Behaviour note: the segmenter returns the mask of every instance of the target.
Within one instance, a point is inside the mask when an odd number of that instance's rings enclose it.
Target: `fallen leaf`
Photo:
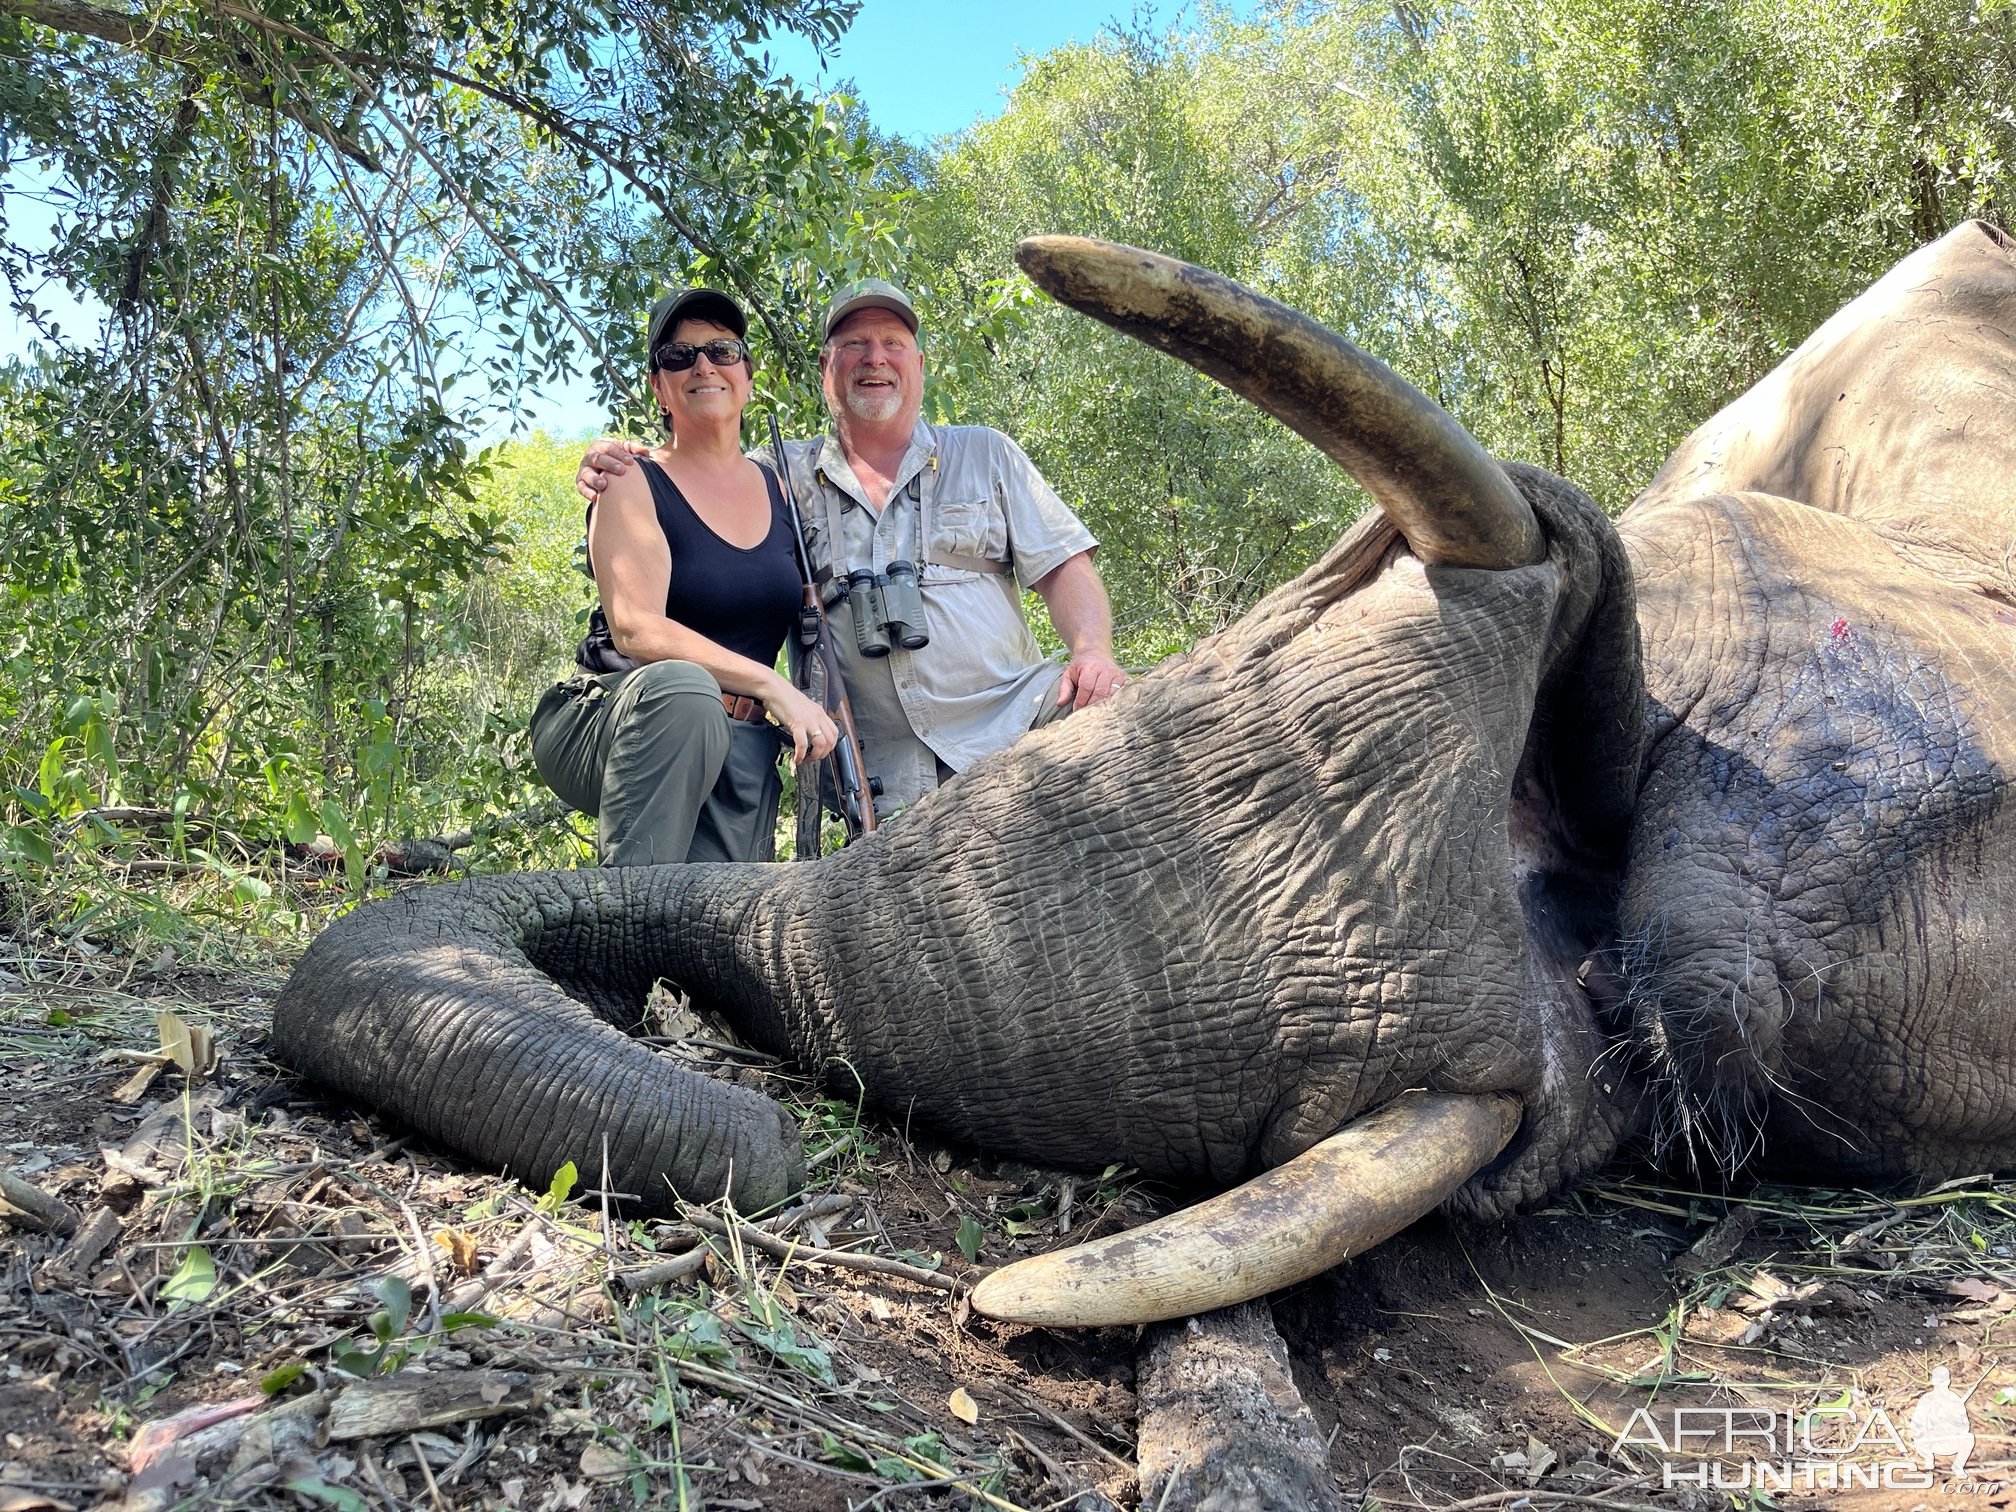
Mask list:
[[[195,1463],[188,1455],[180,1453],[159,1454],[136,1472],[127,1487],[129,1502],[135,1500],[137,1493],[157,1492],[162,1493],[172,1492],[174,1488],[195,1480],[197,1475]],[[164,1506],[173,1498],[163,1494],[157,1499]],[[158,1498],[148,1497],[139,1502],[145,1506]]]
[[[216,1289],[218,1280],[214,1261],[207,1250],[199,1245],[191,1245],[181,1265],[157,1293],[157,1298],[171,1304],[184,1303],[196,1304],[207,1300]]]
[[[1749,1294],[1731,1298],[1731,1304],[1736,1310],[1767,1322],[1786,1312],[1809,1313],[1820,1311],[1867,1311],[1861,1298],[1850,1289],[1831,1282],[1810,1281],[1795,1287],[1761,1270],[1746,1286]]]
[[[1526,1474],[1529,1484],[1536,1484],[1556,1465],[1558,1457],[1551,1447],[1529,1434],[1525,1455],[1527,1461]]]
[[[970,1426],[978,1423],[979,1415],[978,1405],[964,1387],[954,1388],[948,1399],[947,1405],[952,1415]]]
[[[1994,1282],[1978,1277],[1963,1277],[1947,1283],[1945,1290],[1948,1294],[1984,1305],[1991,1304],[2004,1295],[2004,1289]]]
[[[474,1274],[477,1268],[479,1244],[475,1236],[465,1231],[454,1229],[448,1229],[435,1233],[432,1237],[433,1242],[445,1252],[457,1274],[467,1276]]]
[[[1702,1276],[1727,1264],[1734,1258],[1757,1223],[1759,1216],[1753,1209],[1738,1210],[1710,1227],[1674,1265],[1674,1270],[1684,1278]]]
[[[494,1404],[501,1401],[510,1394],[511,1388],[510,1384],[503,1380],[492,1380],[484,1383],[479,1389],[480,1396],[487,1403]]]
[[[611,1449],[598,1442],[590,1442],[581,1453],[579,1468],[581,1473],[592,1479],[611,1479],[620,1478],[628,1472],[630,1465],[629,1457]]]
[[[195,1061],[193,1044],[187,1023],[175,1012],[163,1010],[156,1017],[157,1031],[162,1053],[187,1074],[192,1074]]]
[[[1744,1287],[1750,1296],[1734,1300],[1734,1306],[1746,1311],[1759,1310],[1773,1306],[1787,1298],[1794,1290],[1790,1285],[1770,1272],[1760,1269],[1744,1282]]]
[[[200,1080],[214,1070],[218,1059],[212,1030],[206,1025],[189,1023],[172,1011],[164,1010],[156,1014],[157,1029],[162,1053],[192,1081]]]
[[[74,1512],[72,1504],[61,1502],[33,1492],[0,1488],[0,1512]]]
[[[160,1059],[150,1059],[139,1067],[111,1093],[114,1102],[129,1104],[139,1101],[145,1094],[167,1062]]]
[[[1742,1314],[1726,1309],[1702,1307],[1690,1312],[1683,1329],[1683,1336],[1691,1340],[1712,1344],[1728,1344],[1737,1342],[1756,1325]]]

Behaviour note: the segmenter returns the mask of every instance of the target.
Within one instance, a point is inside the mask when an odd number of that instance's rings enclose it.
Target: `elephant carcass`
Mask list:
[[[1837,1179],[1932,1178],[2005,1168],[2016,1161],[2016,817],[2009,806],[2016,763],[2016,256],[2005,233],[1971,222],[1915,253],[1826,324],[1777,370],[1688,439],[1620,523],[1636,581],[1650,695],[1647,750],[1621,907],[1623,1003],[1652,1072],[1671,1092],[1657,1099],[1662,1141],[1685,1143],[1699,1161],[1734,1167],[1761,1150],[1775,1165]]]
[[[1024,260],[1053,293],[1202,367],[1294,426],[1364,481],[1382,508],[1241,622],[1098,707],[982,763],[879,835],[814,865],[535,875],[429,888],[359,910],[316,941],[276,1007],[276,1050],[285,1060],[479,1158],[538,1182],[569,1158],[632,1192],[775,1201],[799,1179],[797,1140],[782,1115],[752,1094],[678,1070],[619,1033],[653,979],[666,976],[714,1004],[754,1042],[866,1087],[874,1100],[998,1152],[1069,1165],[1123,1160],[1156,1177],[1223,1186],[1288,1163],[1375,1110],[1404,1115],[1431,1094],[1517,1108],[1517,1129],[1473,1134],[1450,1205],[1469,1216],[1503,1215],[1599,1167],[1645,1116],[1639,1067],[1649,1067],[1661,1131],[1700,1131],[1724,1158],[1754,1088],[1824,1071],[1789,1032],[1772,1058],[1753,1055],[1755,1006],[1718,973],[1757,948],[1774,905],[1858,947],[1891,928],[1911,960],[1822,1027],[1838,1064],[1853,1067],[1865,1042],[1903,1047],[1934,1008],[1941,1047],[1978,1041],[1970,1146],[1931,1132],[1920,1097],[1891,1137],[1862,1145],[1871,1172],[1930,1172],[2009,1160],[2013,1142],[1992,1108],[2012,1059],[1987,982],[1927,981],[1959,909],[2008,909],[2007,690],[1936,636],[1884,643],[1918,702],[1966,736],[1967,779],[1950,804],[1933,797],[1945,779],[1879,720],[1910,699],[1844,710],[1835,724],[1761,719],[1754,751],[1715,719],[1801,700],[1816,643],[1731,633],[1753,589],[1769,611],[1774,582],[1741,580],[1750,520],[1814,507],[1741,495],[1648,503],[1628,521],[1632,558],[1602,513],[1560,479],[1490,459],[1428,401],[1334,335],[1221,279],[1131,249],[1059,238],[1028,247]],[[1827,760],[1861,761],[1856,728],[1871,738],[1865,818],[1907,829],[1915,870],[1852,865],[1809,888],[1796,870],[1855,822],[1852,807],[1827,803],[1799,741],[1832,730]],[[1336,1259],[1318,1244],[1287,1268],[1231,1265],[1232,1291],[1157,1293],[1102,1251],[1129,1296],[1035,1315],[1065,1321],[1159,1316],[1247,1296]],[[1232,1235],[1206,1218],[1203,1242],[1240,1252],[1253,1221],[1317,1232],[1331,1222],[1271,1196],[1236,1203]],[[1810,558],[1809,576],[1890,582],[1875,529],[1843,513],[1858,559]],[[1937,1085],[1946,1069],[1881,1054],[1843,1084],[1872,1099],[1900,1080]],[[1916,589],[1960,618],[1996,611],[1977,589],[1931,575]],[[1643,684],[1632,567],[1648,578],[1651,698]],[[2006,406],[1981,405],[1961,432],[2011,428]],[[1986,299],[2005,346],[2016,301]],[[1916,878],[1950,911],[1906,907]],[[1746,859],[1766,825],[1777,850]]]

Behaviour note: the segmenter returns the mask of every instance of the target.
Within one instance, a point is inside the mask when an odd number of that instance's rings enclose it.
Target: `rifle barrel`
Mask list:
[[[813,572],[776,412],[771,410],[768,420],[780,489],[787,507],[809,608],[816,616],[816,636],[801,664],[806,667],[806,688],[811,691],[810,662],[816,656],[822,671],[821,703],[834,718],[840,735],[830,758],[834,769],[834,786],[850,836],[873,832],[877,827],[873,798],[866,775],[865,761],[832,642],[831,628]]]

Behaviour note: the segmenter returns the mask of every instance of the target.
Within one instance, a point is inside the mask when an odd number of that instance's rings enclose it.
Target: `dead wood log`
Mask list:
[[[1285,1347],[1263,1300],[1148,1328],[1137,1359],[1139,1418],[1137,1458],[1142,1506],[1165,1512],[1227,1512],[1254,1506],[1315,1512],[1343,1512],[1344,1502],[1331,1473],[1325,1442],[1292,1379]]]
[[[557,797],[507,814],[490,817],[467,829],[431,837],[409,837],[380,844],[366,857],[366,866],[383,868],[389,876],[416,876],[448,872],[456,865],[457,853],[484,839],[559,822],[576,812]],[[227,841],[247,863],[262,852],[281,852],[290,859],[334,871],[344,864],[345,849],[329,836],[320,834],[301,844],[278,838],[244,837],[220,827],[215,821],[200,815],[177,815],[164,808],[108,806],[86,811],[70,827],[80,833],[87,822],[159,833],[180,830],[207,836],[213,844]],[[186,874],[207,869],[181,860],[141,857],[118,863],[132,873]]]
[[[547,1391],[523,1372],[494,1370],[403,1374],[386,1379],[361,1382],[345,1387],[331,1404],[326,1421],[326,1435],[331,1442],[410,1432],[503,1414],[533,1410],[542,1405]]]
[[[122,1226],[120,1217],[108,1207],[99,1206],[83,1222],[64,1249],[46,1263],[41,1273],[44,1284],[59,1290],[72,1290],[83,1282],[101,1257],[120,1237]]]
[[[0,1170],[0,1220],[17,1227],[54,1235],[69,1235],[76,1230],[80,1215],[72,1206],[29,1182],[4,1170]]]

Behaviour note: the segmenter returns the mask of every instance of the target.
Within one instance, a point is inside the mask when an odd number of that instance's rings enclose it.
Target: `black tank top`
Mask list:
[[[743,549],[723,539],[699,517],[676,484],[654,460],[642,459],[641,465],[652,495],[657,522],[667,541],[672,563],[665,610],[666,617],[765,667],[773,665],[802,601],[802,585],[790,525],[775,474],[760,464],[770,508],[770,530],[757,545]],[[604,615],[598,605],[576,656],[581,668],[593,672],[620,670],[627,664],[610,641]]]

